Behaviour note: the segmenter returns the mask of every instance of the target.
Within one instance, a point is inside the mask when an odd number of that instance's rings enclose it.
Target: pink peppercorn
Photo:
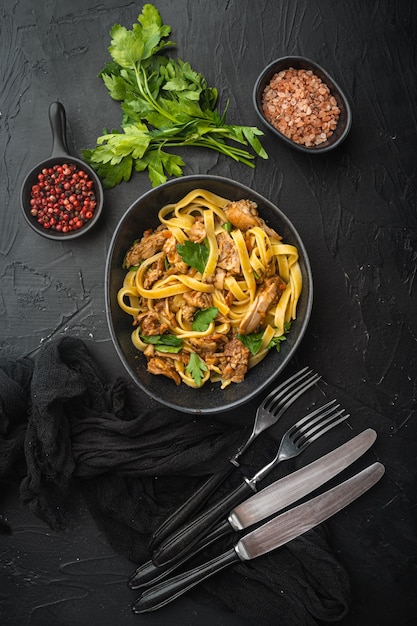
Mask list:
[[[94,183],[85,171],[78,169],[76,165],[71,164],[56,165],[50,168],[43,168],[37,177],[37,182],[32,186],[30,196],[31,215],[45,228],[64,233],[82,228],[93,216],[97,204],[94,189]]]

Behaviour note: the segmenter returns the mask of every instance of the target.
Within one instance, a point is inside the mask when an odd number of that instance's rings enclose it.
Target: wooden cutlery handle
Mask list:
[[[153,555],[152,559],[155,565],[161,566],[178,559],[199,541],[204,539],[214,526],[229,514],[235,505],[240,503],[248,496],[253,494],[253,490],[249,483],[245,481],[244,482],[218,502],[208,509],[203,511],[200,515],[187,524],[183,526],[160,545]]]
[[[211,476],[200,486],[198,490],[165,520],[154,532],[149,546],[151,551],[155,551],[159,546],[163,542],[195,515],[197,514],[208,499],[223,482],[235,467],[229,462],[227,467]]]

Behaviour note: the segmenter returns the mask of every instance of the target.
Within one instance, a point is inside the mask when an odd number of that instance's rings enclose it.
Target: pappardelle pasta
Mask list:
[[[247,371],[259,363],[273,347],[278,350],[296,316],[297,303],[303,287],[297,248],[282,241],[281,236],[268,226],[258,214],[257,205],[249,200],[230,201],[203,189],[195,189],[175,204],[163,205],[158,214],[160,225],[154,230],[146,230],[125,254],[124,266],[127,271],[123,285],[118,293],[118,303],[125,312],[132,316],[134,329],[131,336],[134,346],[146,356],[148,372],[166,376],[176,383],[198,388],[208,381],[220,383],[221,388],[243,381]]]

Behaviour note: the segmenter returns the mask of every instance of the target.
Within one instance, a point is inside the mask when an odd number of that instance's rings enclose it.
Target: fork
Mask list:
[[[240,447],[236,453],[230,460],[233,465],[239,466],[238,459],[248,448],[260,433],[276,423],[288,408],[309,388],[319,381],[321,376],[312,372],[307,366],[285,381],[267,395],[258,408],[256,414],[253,429],[247,441]]]
[[[154,531],[149,547],[153,551],[192,516],[198,512],[210,496],[223,482],[235,467],[239,467],[239,458],[249,447],[260,433],[275,424],[289,407],[308,389],[320,380],[321,376],[315,373],[307,367],[305,367],[284,381],[267,395],[257,410],[252,432],[246,442],[240,446],[225,468],[211,475],[190,498],[177,509]]]
[[[256,491],[258,482],[265,478],[267,474],[282,461],[292,458],[302,453],[308,446],[337,425],[346,420],[350,415],[333,400],[323,406],[316,409],[290,427],[282,437],[276,456],[250,479],[245,477],[240,485],[218,502],[185,525],[160,545],[152,557],[153,564],[160,567],[182,559],[197,543],[202,543],[213,528],[223,517],[228,515],[234,506],[240,503],[249,495]]]

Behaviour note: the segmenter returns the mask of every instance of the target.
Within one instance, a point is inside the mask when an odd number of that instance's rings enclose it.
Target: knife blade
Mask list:
[[[377,435],[374,429],[367,429],[337,448],[304,467],[286,476],[266,487],[235,507],[229,515],[228,520],[233,529],[238,531],[262,520],[292,504],[319,487],[346,468],[368,450],[376,440]]]
[[[197,544],[175,561],[159,566],[149,561],[138,567],[131,577],[128,584],[133,589],[161,580],[190,558],[226,534],[245,529],[259,522],[291,505],[321,486],[341,472],[364,454],[376,440],[377,435],[374,429],[367,429],[325,455],[302,468],[274,482],[235,507],[230,513],[226,521],[222,522],[213,528],[210,533],[202,537]]]
[[[323,522],[351,503],[367,491],[380,480],[386,470],[381,463],[376,462],[337,486],[273,518],[243,537],[229,550],[209,561],[191,570],[164,581],[144,591],[132,607],[133,613],[141,613],[155,610],[164,606],[208,578],[230,565],[242,561],[251,560],[278,548]]]

